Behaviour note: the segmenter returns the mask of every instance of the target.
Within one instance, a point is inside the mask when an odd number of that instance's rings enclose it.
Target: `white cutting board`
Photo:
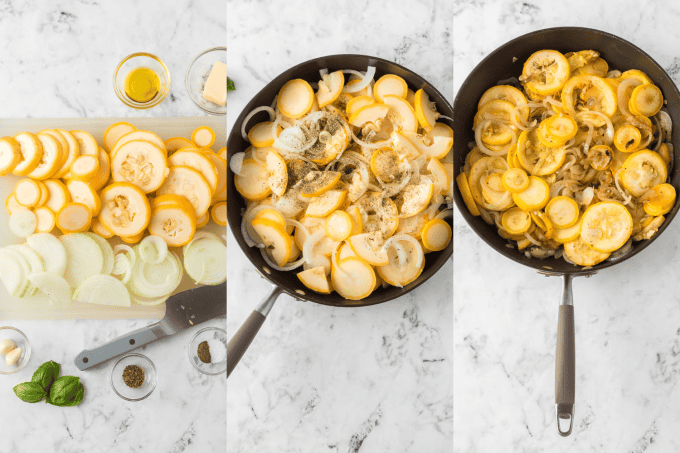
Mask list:
[[[177,117],[173,118],[146,117],[142,118],[72,118],[38,119],[34,118],[18,119],[0,119],[0,137],[11,136],[24,131],[36,133],[44,129],[59,128],[70,130],[83,130],[91,133],[102,147],[103,134],[107,127],[116,122],[123,121],[129,122],[139,129],[148,130],[157,134],[164,140],[174,137],[184,137],[190,140],[192,131],[197,127],[207,125],[215,131],[216,139],[212,149],[216,151],[226,146],[226,121],[224,117]],[[50,304],[46,297],[39,292],[35,296],[20,298],[10,296],[4,286],[0,281],[0,320],[59,319],[161,319],[165,312],[165,303],[150,307],[134,304],[130,307],[115,307],[94,305],[75,302],[69,306]],[[9,229],[7,212],[3,205],[0,209],[0,246],[23,243],[25,239],[14,236]],[[4,202],[20,178],[12,174],[0,178],[0,201]],[[226,233],[226,228],[210,222],[204,228],[221,236]],[[192,280],[185,274],[183,280],[176,293],[195,286]],[[114,245],[123,242],[118,239],[110,239],[110,243]],[[60,234],[56,228],[52,233],[58,235]],[[181,249],[173,248],[179,253],[181,259]]]

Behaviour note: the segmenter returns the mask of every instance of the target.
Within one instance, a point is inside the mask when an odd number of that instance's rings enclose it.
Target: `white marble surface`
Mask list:
[[[579,278],[574,281],[576,336],[576,417],[573,435],[561,439],[555,431],[554,379],[557,312],[561,282],[556,278],[546,278],[497,254],[477,237],[456,210],[455,224],[454,329],[454,443],[456,452],[512,451],[517,452],[672,452],[680,450],[680,385],[680,306],[677,295],[677,271],[679,263],[680,224],[677,220],[644,253],[588,279]],[[454,86],[456,91],[476,64],[496,47],[524,33],[553,26],[578,25],[602,29],[632,41],[656,59],[678,82],[679,10],[676,2],[592,1],[580,0],[567,2],[456,1],[454,8]]]
[[[227,445],[230,453],[263,452],[447,452],[452,451],[452,263],[451,259],[434,278],[407,296],[382,305],[357,309],[333,308],[296,301],[286,296],[279,299],[251,347],[228,381]],[[383,1],[309,2],[295,0],[284,2],[254,2],[228,1],[228,72],[238,90],[229,94],[228,131],[245,104],[269,81],[291,66],[314,57],[337,53],[371,54],[397,62],[421,74],[452,101],[451,4],[443,1],[397,2]],[[230,234],[228,269],[228,334],[232,336],[270,287],[259,277]]]
[[[209,0],[173,1],[170,9],[167,1],[65,1],[57,2],[0,0],[0,116],[6,117],[188,116],[203,114],[189,99],[184,86],[184,73],[194,56],[206,48],[225,44],[226,6]],[[14,321],[6,323],[24,331],[31,342],[33,350],[30,362],[22,372],[0,378],[0,452],[25,453],[41,451],[58,453],[141,452],[178,453],[224,451],[226,441],[225,418],[226,378],[203,376],[190,365],[186,350],[191,336],[203,326],[225,327],[225,318],[215,320],[139,350],[156,364],[159,376],[157,389],[147,400],[135,403],[125,402],[115,395],[109,384],[110,362],[93,371],[79,372],[73,364],[75,354],[145,325],[150,321]],[[160,106],[146,111],[134,111],[124,106],[114,95],[111,78],[117,64],[124,56],[137,51],[149,51],[164,59],[173,77],[172,92]],[[85,400],[78,407],[58,408],[43,403],[31,405],[17,399],[11,389],[17,384],[29,380],[36,367],[48,360],[61,362],[63,375],[79,375],[86,388]]]

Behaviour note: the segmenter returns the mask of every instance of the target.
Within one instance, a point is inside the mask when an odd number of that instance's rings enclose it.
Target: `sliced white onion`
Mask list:
[[[327,76],[329,72],[327,68],[324,68],[319,70],[320,77],[323,79],[323,78],[326,74]]]
[[[249,247],[255,247],[262,248],[266,246],[261,241],[254,229],[252,228],[251,223],[257,213],[265,209],[273,209],[280,213],[274,206],[261,204],[250,210],[243,218],[241,226],[241,232],[244,239]],[[197,239],[195,235],[193,240]]]
[[[233,173],[240,176],[243,176],[241,172],[242,167],[245,155],[244,151],[233,154],[230,160],[230,168]]]
[[[262,111],[268,112],[270,117],[270,121],[274,121],[276,117],[276,113],[273,107],[262,106],[255,109],[248,114],[244,120],[241,127],[241,131],[242,137],[245,141],[249,141],[247,131],[246,133],[246,128],[249,121],[254,115]]]
[[[362,90],[367,87],[375,76],[376,68],[372,66],[367,66],[367,72],[363,75],[363,79],[360,82],[349,87],[346,84],[343,88],[343,92],[348,93],[354,93]],[[343,70],[343,72],[350,71],[348,70]]]
[[[362,140],[358,138],[351,128],[349,128],[350,133],[354,141],[360,145],[360,146],[365,147],[371,149],[376,149],[387,146],[390,146],[391,140],[387,140],[373,143],[369,143]]]
[[[336,270],[338,272],[344,276],[348,275],[341,268],[338,264],[336,256],[337,252],[337,248],[332,252],[331,259],[332,265]]]
[[[314,252],[313,254],[314,248],[319,242],[319,241],[325,237],[325,231],[322,229],[320,229],[308,236],[303,245],[303,257],[307,263],[312,264],[313,260]]]
[[[164,260],[168,252],[167,244],[164,239],[159,236],[153,235],[149,235],[140,242],[139,249],[141,259],[150,264],[158,264]]]
[[[533,244],[537,246],[541,247],[541,243],[536,240],[528,233],[524,233],[524,236]]]
[[[122,251],[126,251],[127,253],[128,259],[130,262],[130,266],[132,267],[135,265],[136,261],[136,254],[132,247],[129,246],[124,244],[120,244],[113,247],[114,254],[117,254]]]
[[[292,225],[296,227],[297,228],[301,229],[305,236],[305,238],[309,238],[310,234],[309,231],[305,225],[301,223],[294,219],[288,218],[285,219],[287,225]]]
[[[441,211],[435,218],[438,219],[453,218],[453,210],[452,208]]]

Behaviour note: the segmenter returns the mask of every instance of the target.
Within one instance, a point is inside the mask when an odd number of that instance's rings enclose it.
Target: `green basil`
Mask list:
[[[48,393],[42,388],[40,384],[33,382],[27,382],[25,383],[19,384],[12,389],[18,398],[19,397],[22,401],[30,403],[35,403],[41,401]]]
[[[235,90],[235,86],[233,81],[231,79],[227,78],[227,91],[231,91]]]
[[[38,383],[47,393],[49,390],[51,385],[57,378],[60,372],[60,364],[53,361],[49,361],[42,364],[35,372],[32,377],[31,382]]]
[[[84,394],[84,387],[79,378],[72,376],[62,376],[55,380],[50,389],[46,402],[53,405],[65,407],[78,405],[83,400]]]

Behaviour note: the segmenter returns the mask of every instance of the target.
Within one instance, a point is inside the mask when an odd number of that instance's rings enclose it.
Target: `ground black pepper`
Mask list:
[[[145,374],[144,369],[136,365],[129,365],[124,368],[123,374],[123,380],[128,387],[133,388],[138,388],[142,386],[145,380]]]
[[[207,341],[204,341],[199,344],[197,353],[200,360],[204,363],[211,363],[211,357],[209,347]]]

